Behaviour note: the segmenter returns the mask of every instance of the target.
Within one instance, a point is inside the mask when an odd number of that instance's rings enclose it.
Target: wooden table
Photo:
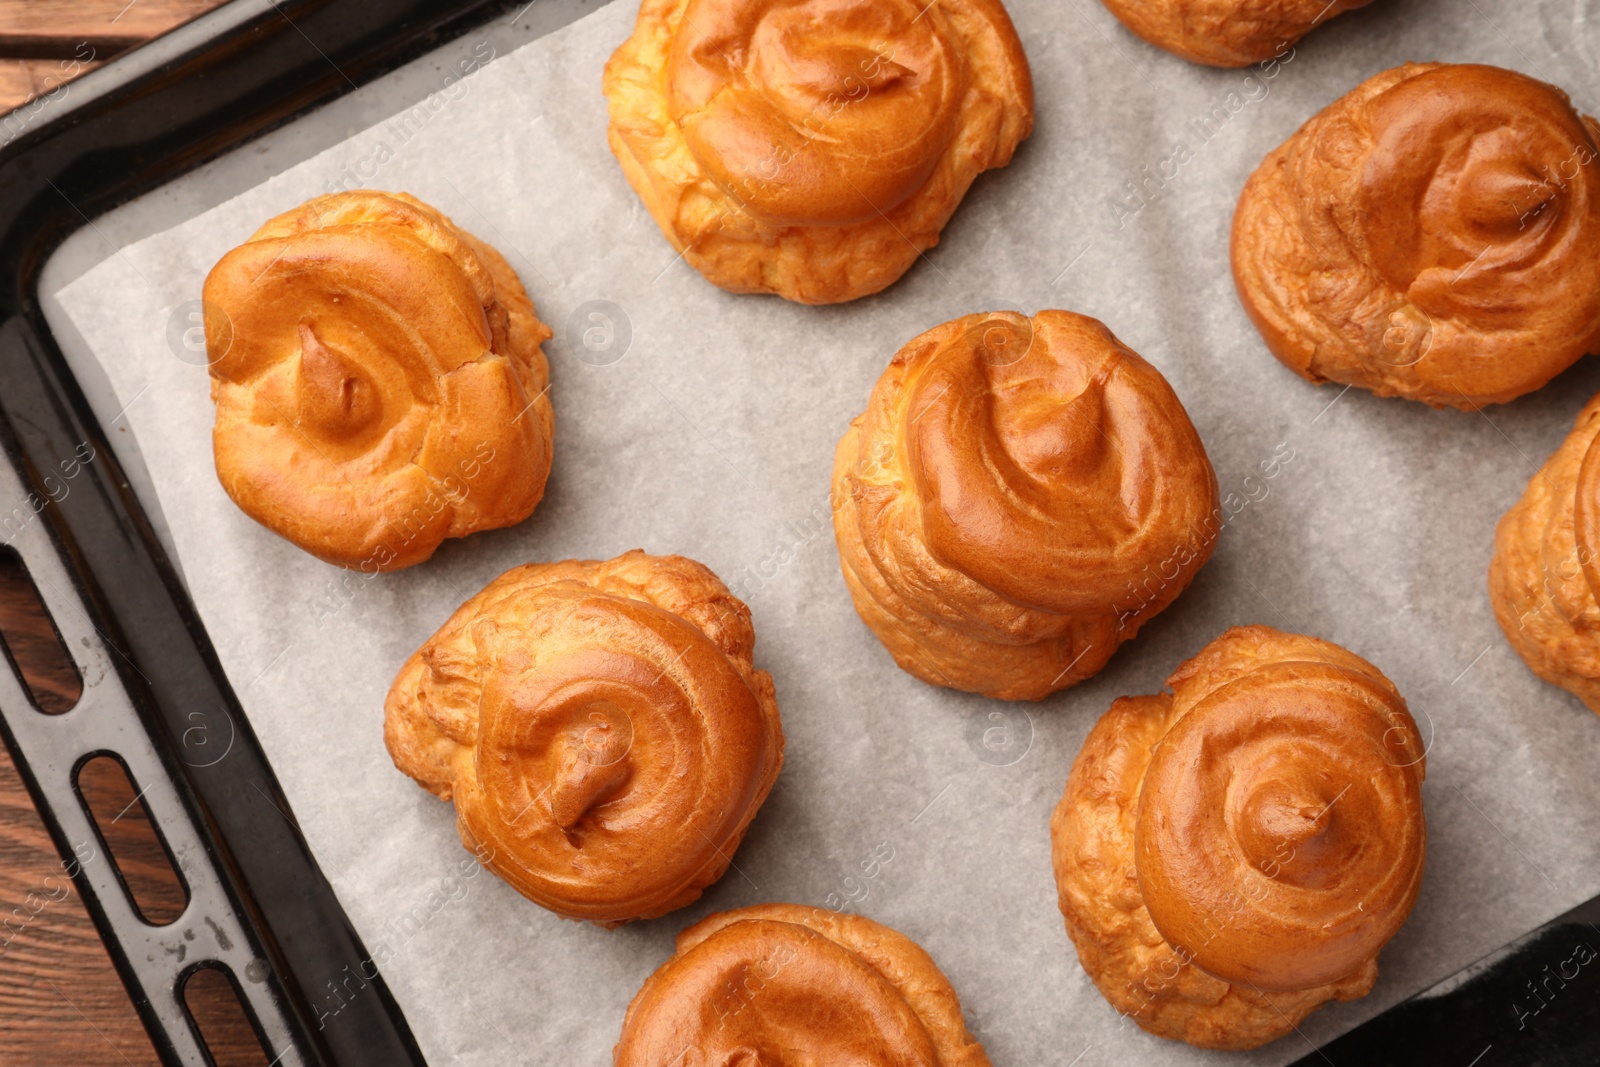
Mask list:
[[[59,91],[62,85],[120,53],[220,5],[220,0],[0,0],[0,114],[19,108],[35,98]]]
[[[6,750],[0,745],[0,1067],[155,1067],[159,1060]],[[0,0],[0,115],[54,93],[70,93],[69,81],[136,45],[222,3],[218,0]],[[132,789],[117,765],[97,760],[86,767],[78,782],[141,911],[153,921],[177,915],[184,897]],[[42,707],[59,711],[71,706],[80,687],[74,670],[64,665],[50,625],[39,612],[28,581],[9,554],[0,553],[0,633]],[[202,970],[186,986],[186,999],[219,1066],[262,1065],[268,1062],[224,977]]]
[[[145,1067],[159,1062],[132,1005],[4,746],[0,746],[0,1067],[39,1067],[61,1063],[80,1067]],[[98,758],[80,772],[79,786],[140,911],[151,922],[170,921],[181,912],[186,897],[121,766]],[[42,709],[59,712],[71,708],[81,688],[15,556],[0,553],[0,634]],[[218,972],[202,971],[185,987],[186,999],[219,1066],[258,1065],[268,1063],[227,981]]]

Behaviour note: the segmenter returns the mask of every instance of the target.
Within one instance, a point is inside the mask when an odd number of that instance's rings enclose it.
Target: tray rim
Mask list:
[[[87,429],[109,461],[95,475],[116,498],[221,688],[233,696],[195,609],[115,461],[104,432],[57,348],[43,313],[38,285],[45,262],[73,232],[93,226],[95,218],[255,140],[439,47],[445,40],[508,11],[532,7],[526,0],[440,0],[387,4],[391,9],[382,23],[400,33],[411,10],[427,6],[439,17],[437,26],[405,38],[404,46],[351,74],[324,75],[316,89],[287,105],[265,106],[202,143],[186,145],[154,160],[160,179],[131,175],[85,201],[95,210],[86,213],[58,187],[55,191],[79,214],[75,224],[66,211],[46,212],[20,228],[16,213],[0,208],[0,321],[20,316],[32,329],[44,360],[51,364],[76,423]],[[243,56],[269,39],[271,24],[282,19],[303,35],[320,12],[361,8],[363,0],[233,0],[75,80],[65,102],[0,145],[0,205],[4,205],[9,177],[39,162],[44,144],[81,133],[80,127],[109,109],[151,107],[149,91],[160,83],[200,85],[220,55]],[[1600,895],[1518,937],[1294,1062],[1297,1066],[1331,1063],[1329,1052],[1357,1058],[1361,1063],[1417,1062],[1393,1059],[1420,1030],[1467,1038],[1462,1019],[1487,1020],[1489,1004],[1505,1002],[1508,977],[1514,979],[1553,935],[1575,927],[1593,930],[1600,945]],[[1589,1038],[1560,1046],[1559,1061],[1541,1057],[1538,1063],[1600,1063],[1600,1027],[1588,1026]],[[53,502],[43,511],[56,538],[81,567],[70,525]],[[423,1063],[403,1016],[379,976],[373,983],[380,988],[383,1012]],[[241,739],[271,774],[271,767],[236,700],[232,706],[245,726]],[[0,438],[20,450],[13,414],[0,399]],[[1600,1020],[1600,1002],[1576,1022],[1577,1031]],[[357,946],[362,942],[329,889],[329,897]],[[0,342],[0,386],[10,354]],[[305,857],[326,889],[326,880],[307,849]],[[157,1031],[150,1034],[164,1060],[168,1054]],[[156,734],[158,745],[173,746],[171,734]],[[363,1059],[320,1058],[314,1062],[369,1062]],[[286,812],[289,804],[279,791],[275,796]],[[37,489],[37,470],[25,472]],[[107,932],[95,914],[103,939]]]
[[[39,504],[36,515],[102,636],[120,656],[111,658],[228,894],[233,911],[264,947],[265,980],[284,994],[294,1032],[275,1063],[424,1063],[423,1057],[378,969],[337,1012],[319,1011],[308,976],[342,978],[350,965],[372,960],[295,825],[290,807],[209,642],[199,618],[50,331],[38,288],[44,265],[71,233],[94,226],[94,219],[422,56],[476,26],[531,5],[524,0],[404,0],[233,0],[34,101],[12,125],[0,119],[0,429],[0,451]],[[229,779],[243,769],[265,802],[250,813],[221,778],[181,758],[185,708],[198,698],[226,717],[232,739]],[[83,879],[79,892],[163,1063],[198,1063],[172,1034],[164,1033],[108,911]],[[70,843],[5,718],[38,714],[15,704],[0,712],[0,731],[59,851],[69,857]],[[62,441],[90,443],[95,459],[83,466],[79,484],[93,489],[56,498],[44,488]],[[184,657],[151,653],[131,588],[135,584],[164,636],[184,642]],[[243,829],[253,841],[250,850],[234,849]],[[194,971],[193,963],[180,969],[175,984]]]

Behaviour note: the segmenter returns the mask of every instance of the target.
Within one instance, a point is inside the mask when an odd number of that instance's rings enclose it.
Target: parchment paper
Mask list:
[[[1227,270],[1227,230],[1237,192],[1256,162],[1314,112],[1371,74],[1413,58],[1498,63],[1562,85],[1587,112],[1600,111],[1600,1],[1387,0],[1329,23],[1268,72],[1206,70],[1142,45],[1091,0],[1010,0],[1038,86],[1038,128],[1010,168],[982,177],[933,252],[884,295],[825,310],[718,291],[675,257],[607,152],[600,67],[630,30],[636,5],[620,0],[564,30],[481,64],[406,110],[188,221],[113,252],[58,293],[57,327],[101,362],[138,446],[191,593],[307,838],[435,1064],[607,1064],[627,1003],[685,925],[712,911],[772,900],[850,907],[900,929],[926,947],[957,986],[972,1027],[997,1064],[1283,1064],[1600,890],[1600,719],[1526,670],[1494,626],[1484,587],[1494,525],[1600,383],[1600,368],[1584,363],[1535,395],[1480,415],[1308,385],[1273,361],[1238,305]],[[1428,872],[1416,912],[1385,953],[1373,995],[1318,1012],[1294,1035],[1255,1053],[1222,1057],[1153,1038],[1121,1022],[1082,973],[1057,913],[1046,824],[1083,735],[1116,695],[1155,692],[1172,669],[1229,625],[1256,622],[1320,635],[1374,660],[1405,693],[1428,738]],[[900,672],[853,612],[839,573],[826,500],[834,445],[898,345],[960,313],[996,308],[1069,308],[1096,316],[1166,373],[1205,439],[1231,515],[1215,556],[1191,588],[1094,680],[1037,705],[1012,705],[929,687]],[[774,675],[788,741],[786,768],[726,876],[689,910],[610,932],[557,919],[475,868],[457,840],[451,811],[392,768],[381,741],[381,702],[396,668],[459,602],[506,568],[530,560],[607,557],[636,546],[705,561],[752,606],[759,664]],[[551,344],[557,456],[546,500],[525,524],[447,544],[431,563],[371,580],[320,563],[246,519],[220,490],[211,462],[206,370],[182,333],[208,267],[270,216],[342,183],[411,191],[507,253],[558,339]],[[574,311],[596,299],[615,304],[611,348],[585,349]],[[209,167],[152,197],[202,199]],[[476,54],[469,39],[450,44],[444,75]]]

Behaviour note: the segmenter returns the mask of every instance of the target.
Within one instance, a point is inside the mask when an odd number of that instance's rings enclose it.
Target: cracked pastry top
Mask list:
[[[530,515],[542,496],[552,457],[553,413],[548,397],[549,371],[540,344],[550,337],[511,266],[497,251],[455,226],[439,212],[404,193],[359,191],[318,197],[265,223],[249,240],[227,253],[209,273],[203,288],[204,325],[216,418],[212,440],[218,477],[230,497],[254,520],[326,562],[372,572],[400,569],[428,559],[444,539],[516,524]]]
[[[1026,57],[1001,0],[643,0],[634,33],[608,61],[603,81],[610,114],[609,143],[628,180],[675,249],[712,283],[732,292],[773,293],[808,304],[838,303],[876,292],[894,282],[933,244],[979,172],[1006,165],[1034,123],[1032,85]]]
[[[1378,74],[1327,107],[1267,157],[1245,184],[1232,224],[1232,265],[1239,298],[1275,357],[1312,382],[1334,381],[1430,404],[1470,410],[1530,393],[1600,344],[1600,124],[1576,112],[1562,90],[1511,71],[1485,65],[1410,64]]]
[[[1514,649],[1538,676],[1573,693],[1592,710],[1600,713],[1600,494],[1600,399],[1598,395],[1586,405],[1566,439],[1529,481],[1523,495],[1498,523],[1489,574],[1489,595],[1497,621]]]
[[[1097,673],[1121,644],[1176,598],[1210,556],[1221,528],[1217,481],[1199,436],[1165,377],[1091,317],[1049,309],[1032,318],[1010,311],[971,315],[943,324],[912,340],[896,354],[836,449],[832,495],[833,518],[844,577],[858,612],[902,668],[926,682],[1007,699],[1039,699]]]
[[[1377,954],[1401,927],[1415,904],[1423,873],[1426,837],[1421,791],[1425,745],[1402,696],[1374,665],[1330,642],[1257,625],[1229,629],[1170,675],[1164,694],[1118,698],[1087,736],[1050,823],[1054,868],[1065,926],[1088,975],[1116,1010],[1153,1034],[1207,1048],[1248,1050],[1291,1032],[1307,1014],[1326,1002],[1363,997],[1377,979]]]
[[[385,702],[385,742],[397,768],[454,806],[461,840],[489,868],[532,901],[564,917],[613,927],[634,919],[656,917],[691,903],[724,873],[751,820],[771,789],[783,760],[783,736],[771,677],[752,667],[754,636],[748,609],[704,566],[680,556],[651,556],[635,549],[611,560],[530,564],[508,571],[466,602],[402,667]]]
[[[1365,6],[1372,0],[1101,0],[1129,30],[1153,45],[1194,62],[1220,67],[1240,67],[1284,56],[1303,35],[1335,16]]]
[[[791,904],[766,904],[712,915],[678,934],[675,954],[648,978],[629,1006],[613,1061],[616,1067],[660,1067],[664,1065],[895,1065],[899,1067],[990,1067],[983,1048],[966,1029],[956,991],[928,954],[908,937],[865,917]]]

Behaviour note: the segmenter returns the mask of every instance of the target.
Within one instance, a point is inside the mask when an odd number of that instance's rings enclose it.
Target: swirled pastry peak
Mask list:
[[[929,955],[904,935],[863,917],[789,904],[768,904],[713,915],[679,934],[676,954],[649,977],[630,1005],[614,1056],[615,1067],[653,1067],[680,1062],[688,1065],[803,1064],[807,1067],[990,1067],[982,1047],[966,1031],[956,993]]]
[[[218,476],[229,495],[253,519],[327,562],[370,571],[401,569],[429,558],[444,539],[515,524],[528,516],[540,500],[551,463],[553,420],[542,341],[550,337],[511,267],[499,253],[408,194],[360,191],[319,197],[270,221],[213,267],[204,285],[205,328],[216,414],[213,441]]]
[[[724,873],[750,821],[770,790],[782,764],[783,737],[771,678],[751,665],[754,636],[748,610],[702,565],[681,557],[654,557],[635,550],[612,560],[532,564],[510,570],[464,604],[400,670],[385,704],[385,739],[396,766],[442,799],[453,799],[461,838],[489,867],[534,902],[567,917],[609,926],[663,914],[692,902]]]
[[[1066,311],[1045,311],[1032,318],[1011,312],[972,315],[941,325],[910,342],[898,352],[836,451],[832,503],[843,572],[858,611],[903,668],[927,682],[1013,699],[1037,699],[1089,677],[1147,620],[1172,602],[1210,555],[1219,529],[1216,480],[1199,437],[1165,378],[1095,320]]]
[[[1247,182],[1234,216],[1231,260],[1240,299],[1276,357],[1311,381],[1333,380],[1441,406],[1472,409],[1532,392],[1600,343],[1600,124],[1576,112],[1562,91],[1512,71],[1477,65],[1410,64],[1376,75],[1319,113],[1267,158]]]
[[[605,88],[611,112],[610,143],[629,180],[675,247],[713,283],[736,292],[771,292],[806,303],[836,303],[875,292],[896,279],[932,244],[979,171],[1005,165],[1032,125],[1032,83],[1020,44],[1000,0],[952,0],[929,6],[916,0],[643,0],[634,36],[620,48],[606,67]]]
[[[1227,631],[1169,677],[1170,694],[1119,699],[1086,738],[1051,824],[1060,909],[1087,972],[1111,1003],[1152,1033],[1211,1048],[1251,1048],[1283,1035],[1321,1003],[1364,996],[1377,976],[1376,956],[1408,917],[1420,887],[1426,847],[1422,802],[1424,742],[1396,688],[1372,664],[1328,642],[1253,625]]]
[[[1538,676],[1577,695],[1590,709],[1600,713],[1600,399],[1598,395],[1584,408],[1567,438],[1529,482],[1523,495],[1499,522],[1489,574],[1489,594],[1497,619],[1512,646]]]
[[[1306,33],[1339,14],[1365,6],[1372,0],[1103,0],[1107,8],[1132,32],[1154,45],[1194,62],[1221,67],[1240,67],[1281,56]]]

